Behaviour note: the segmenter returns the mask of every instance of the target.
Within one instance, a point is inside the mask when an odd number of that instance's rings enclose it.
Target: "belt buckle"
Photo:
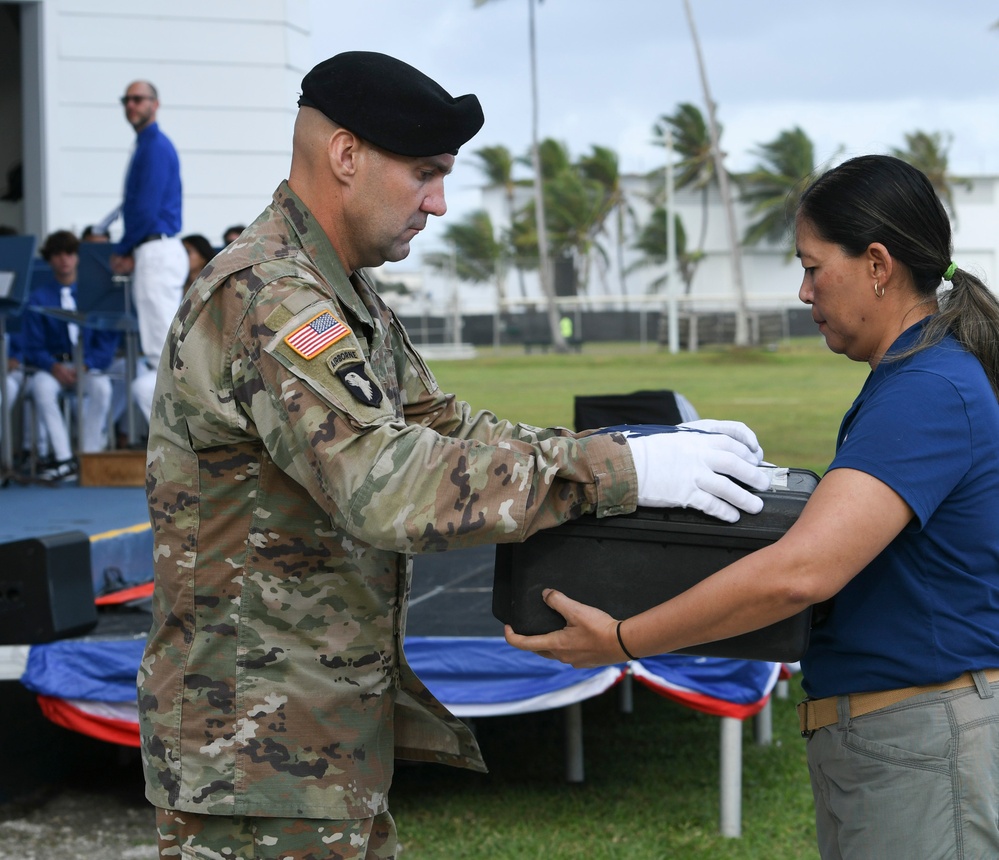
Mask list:
[[[805,739],[809,739],[813,736],[815,729],[807,729],[808,719],[808,708],[809,700],[806,699],[798,703],[796,707],[799,719],[799,726],[801,737]]]

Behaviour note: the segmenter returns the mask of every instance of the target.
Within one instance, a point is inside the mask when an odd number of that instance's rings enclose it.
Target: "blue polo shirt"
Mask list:
[[[869,376],[842,424],[831,469],[850,468],[870,474],[895,490],[914,510],[915,517],[891,544],[833,598],[828,616],[814,628],[802,665],[804,690],[813,698],[950,681],[967,670],[999,667],[999,404],[977,359],[950,336],[939,344],[900,361],[882,360]],[[897,353],[915,343],[922,330],[921,322],[902,333],[888,353]]]
[[[152,123],[137,135],[135,148],[126,177],[122,213],[125,234],[115,248],[116,253],[127,255],[147,236],[160,233],[173,236],[180,232],[182,223],[182,192],[179,159],[173,144],[156,123]]]

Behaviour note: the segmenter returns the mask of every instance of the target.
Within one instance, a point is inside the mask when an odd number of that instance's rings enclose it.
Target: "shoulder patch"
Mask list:
[[[351,329],[345,324],[328,311],[322,311],[310,320],[292,332],[284,338],[285,343],[298,354],[306,359],[311,359],[318,355],[330,346],[351,333]]]
[[[326,361],[331,371],[335,372],[340,365],[346,362],[355,363],[364,361],[358,350],[348,346],[347,348],[341,349],[327,357]]]
[[[369,406],[377,407],[382,401],[382,392],[367,374],[363,362],[349,364],[343,364],[334,370],[336,375],[356,400]]]

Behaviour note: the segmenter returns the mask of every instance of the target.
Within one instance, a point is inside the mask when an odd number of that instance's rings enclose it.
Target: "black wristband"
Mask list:
[[[622,651],[629,660],[637,660],[637,658],[630,653],[623,641],[621,633],[621,627],[623,623],[623,620],[617,622],[616,631],[618,641]]]

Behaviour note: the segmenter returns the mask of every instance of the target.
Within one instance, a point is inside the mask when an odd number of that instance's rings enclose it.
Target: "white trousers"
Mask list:
[[[188,254],[179,238],[166,238],[147,242],[133,249],[134,268],[132,275],[132,294],[138,321],[140,350],[155,368],[158,364],[159,358],[166,341],[173,318],[179,307],[190,266]]]
[[[157,370],[140,359],[136,371],[136,376],[132,383],[132,396],[140,415],[148,422],[152,413],[155,386],[157,377]]]
[[[8,372],[6,380],[6,393],[2,400],[6,420],[0,419],[0,440],[4,431],[4,423],[11,422],[12,443],[18,439],[11,417],[13,407],[22,388],[25,384],[24,371],[21,366],[16,369]],[[30,409],[22,409],[22,430],[20,435],[21,451],[28,452],[32,433],[31,421],[33,420]],[[44,426],[36,422],[37,433],[35,437],[37,453],[43,457],[47,456],[49,447],[48,436]]]
[[[19,369],[7,372],[6,381],[6,392],[0,392],[0,406],[9,413],[17,399],[23,379],[23,371]],[[4,421],[0,420],[0,438],[2,438],[4,427]]]
[[[32,375],[28,384],[27,393],[33,399],[38,421],[48,436],[52,454],[57,461],[71,460],[72,452],[68,429],[64,420],[60,403],[60,394],[71,393],[76,389],[65,389],[49,372],[39,370]],[[111,380],[105,375],[96,371],[86,371],[83,382],[83,424],[80,448],[83,453],[97,452],[105,449],[107,442],[107,423],[111,399]]]

